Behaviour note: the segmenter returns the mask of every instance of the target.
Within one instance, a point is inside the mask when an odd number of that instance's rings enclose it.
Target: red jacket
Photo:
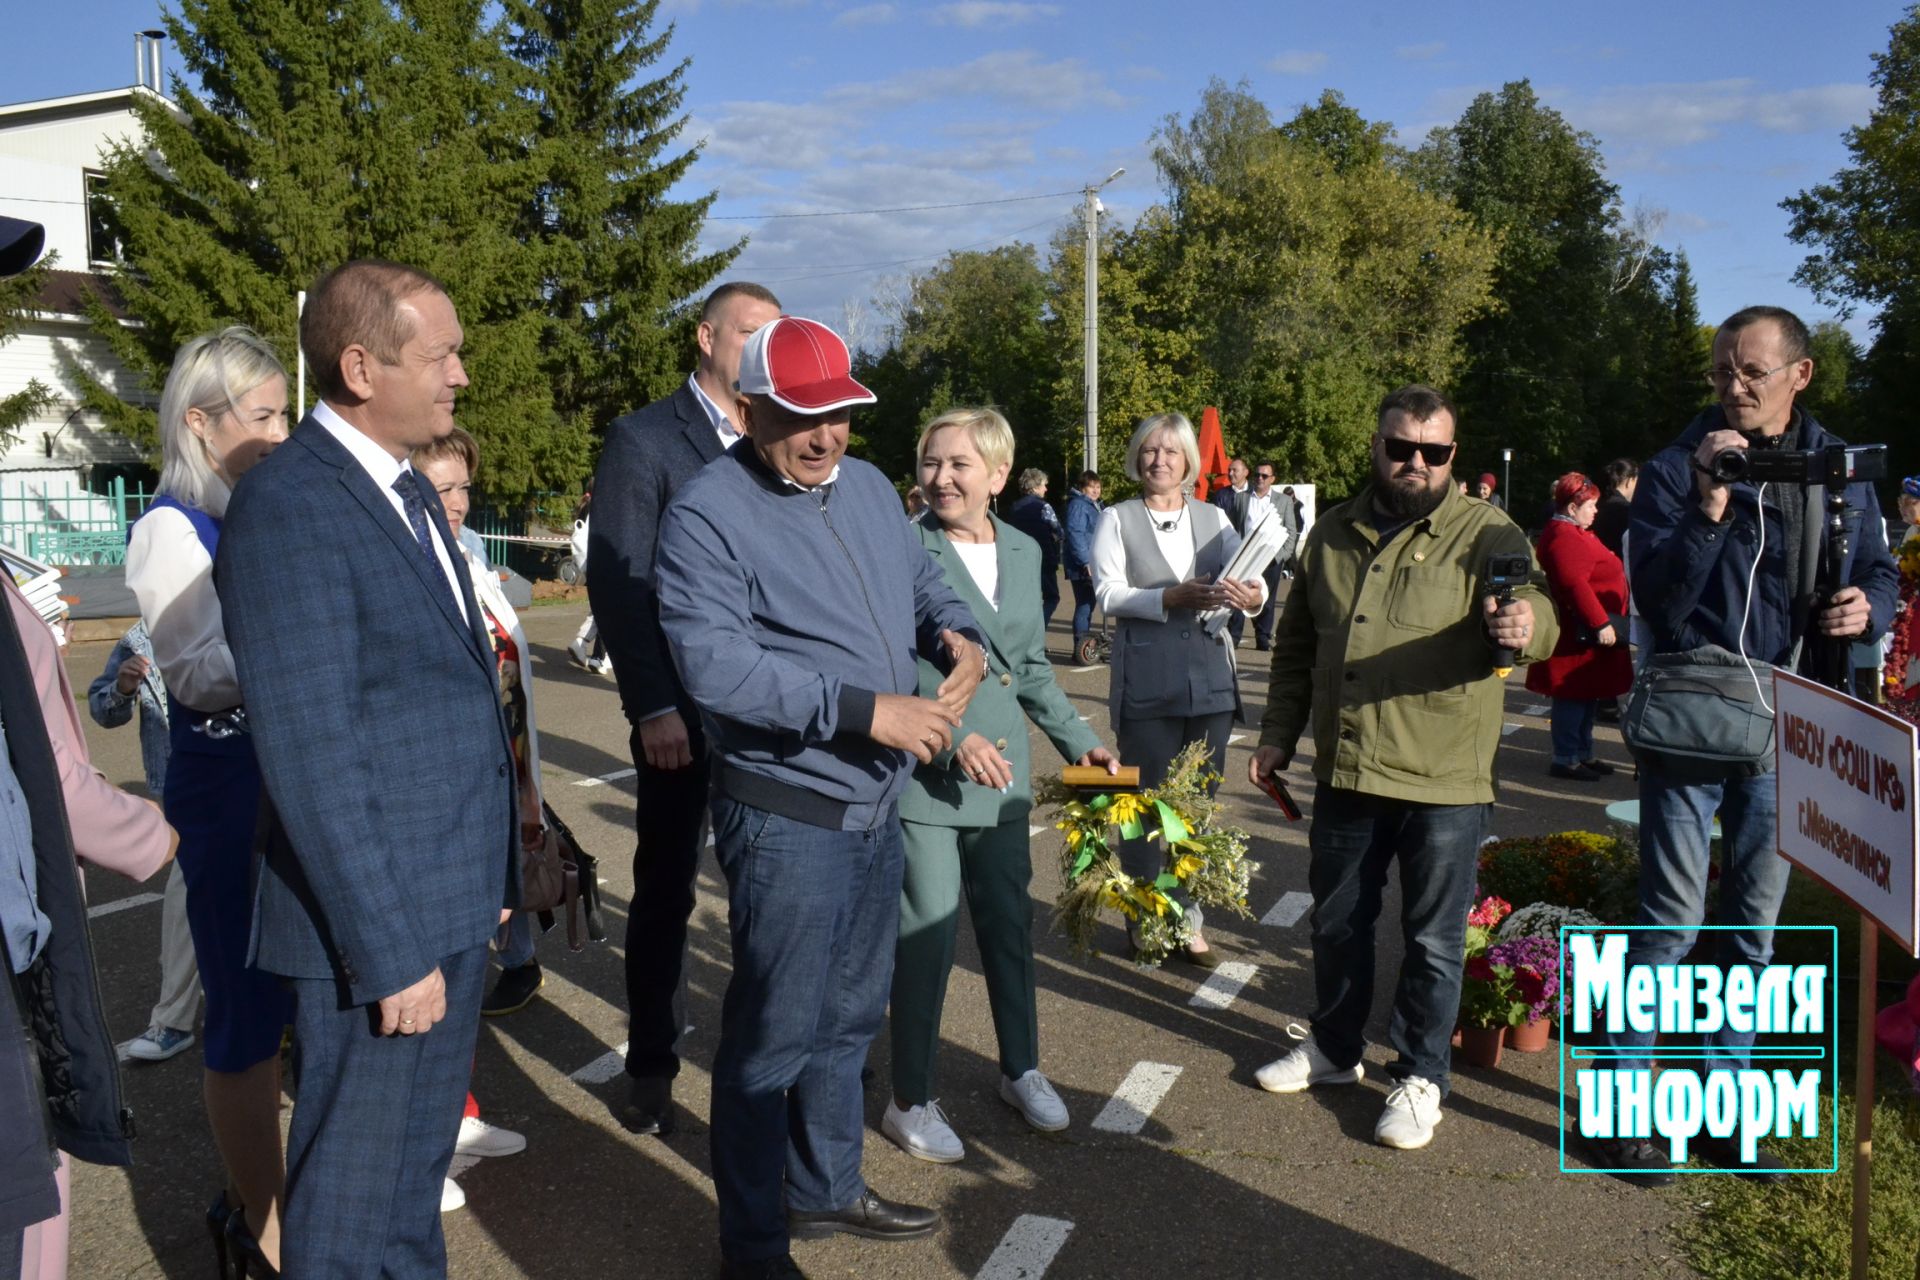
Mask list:
[[[1560,621],[1560,636],[1551,657],[1528,667],[1527,689],[1556,698],[1590,700],[1611,698],[1627,692],[1632,683],[1632,664],[1626,634],[1618,634],[1615,646],[1601,647],[1585,638],[1627,613],[1627,585],[1622,562],[1594,534],[1566,520],[1551,519],[1535,545]]]

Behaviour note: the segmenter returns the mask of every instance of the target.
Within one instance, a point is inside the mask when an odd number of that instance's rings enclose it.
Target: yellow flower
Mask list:
[[[1201,869],[1204,864],[1202,859],[1192,854],[1187,854],[1180,858],[1173,870],[1173,874],[1178,878],[1185,879]]]
[[[1123,825],[1130,821],[1144,816],[1149,806],[1138,792],[1123,792],[1115,795],[1107,811],[1108,820],[1115,825]]]

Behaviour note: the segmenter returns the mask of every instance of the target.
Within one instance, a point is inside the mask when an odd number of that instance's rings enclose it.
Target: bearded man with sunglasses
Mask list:
[[[1503,606],[1484,586],[1490,556],[1532,556],[1523,532],[1496,506],[1461,493],[1452,478],[1456,412],[1442,393],[1415,384],[1383,398],[1371,447],[1372,482],[1313,524],[1274,637],[1269,699],[1249,777],[1256,786],[1292,761],[1297,741],[1312,722],[1315,784],[1309,871],[1316,998],[1310,1037],[1256,1074],[1262,1088],[1279,1094],[1359,1081],[1374,982],[1374,931],[1391,862],[1399,861],[1405,948],[1389,1028],[1393,1085],[1375,1131],[1376,1142],[1404,1150],[1428,1145],[1448,1088],[1449,1043],[1462,985],[1466,924],[1488,809],[1493,801],[1492,768],[1502,720],[1503,680],[1495,673],[1497,649],[1527,663],[1552,653],[1559,627],[1537,573]]]

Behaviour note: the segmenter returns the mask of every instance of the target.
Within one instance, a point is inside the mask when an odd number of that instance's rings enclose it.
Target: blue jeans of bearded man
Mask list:
[[[1387,1039],[1397,1055],[1387,1070],[1397,1081],[1418,1075],[1447,1091],[1451,1038],[1463,981],[1465,936],[1488,805],[1438,805],[1394,800],[1322,784],[1316,785],[1310,844],[1309,883],[1314,902],[1311,923],[1317,1005],[1312,1017],[1313,1037],[1323,1053],[1339,1068],[1350,1067],[1361,1059],[1375,984],[1375,928],[1391,863],[1399,861],[1404,958],[1396,986]]]
[[[1773,774],[1709,784],[1679,782],[1659,769],[1642,764],[1640,787],[1640,902],[1637,925],[1662,927],[1630,933],[1627,966],[1678,964],[1693,948],[1705,918],[1712,825],[1717,811],[1723,828],[1722,869],[1712,962],[1724,969],[1737,965],[1764,967],[1773,955],[1773,932],[1788,883],[1790,865],[1776,853],[1776,780]],[[1707,1037],[1708,1056],[1700,1070],[1745,1068],[1754,1034],[1723,1029]],[[1617,1047],[1643,1051],[1610,1064],[1618,1071],[1646,1069],[1653,1035],[1628,1030],[1613,1038]]]

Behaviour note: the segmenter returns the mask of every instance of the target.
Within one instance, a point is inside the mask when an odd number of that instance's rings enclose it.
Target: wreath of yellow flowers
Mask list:
[[[1248,885],[1257,865],[1247,859],[1248,834],[1242,829],[1217,824],[1212,787],[1220,778],[1210,767],[1210,752],[1204,742],[1194,742],[1175,758],[1164,781],[1156,788],[1089,795],[1053,779],[1042,785],[1036,801],[1059,808],[1063,888],[1055,908],[1055,921],[1081,956],[1092,954],[1101,911],[1115,910],[1131,925],[1137,963],[1155,965],[1189,940],[1191,925],[1176,895],[1248,917]],[[1159,842],[1165,857],[1164,869],[1151,879],[1130,876],[1119,866],[1118,844],[1136,838]]]

